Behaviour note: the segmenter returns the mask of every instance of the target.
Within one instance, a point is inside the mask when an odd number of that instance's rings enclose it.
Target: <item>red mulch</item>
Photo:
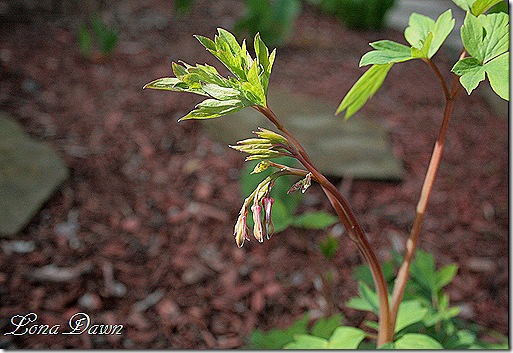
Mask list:
[[[318,317],[330,310],[319,284],[319,275],[328,265],[338,269],[333,300],[351,325],[359,325],[366,315],[344,307],[344,302],[356,293],[356,285],[350,276],[351,268],[362,261],[355,246],[346,237],[332,265],[318,251],[318,240],[325,232],[288,229],[262,244],[253,241],[238,250],[231,235],[240,204],[238,177],[244,157],[211,139],[197,122],[176,123],[176,119],[192,108],[199,98],[184,94],[140,90],[144,84],[155,78],[170,75],[170,60],[216,63],[191,35],[197,33],[213,37],[217,26],[231,28],[241,9],[240,1],[221,0],[213,2],[197,0],[194,15],[178,19],[167,1],[124,1],[116,5],[115,20],[121,30],[119,47],[105,62],[90,62],[79,55],[73,19],[32,15],[29,20],[0,23],[0,108],[12,114],[34,138],[48,142],[60,152],[70,169],[71,177],[16,239],[34,242],[35,250],[22,254],[3,248],[0,254],[1,348],[240,348],[252,330],[287,326],[307,311]],[[462,317],[508,335],[508,121],[494,113],[478,93],[470,97],[463,93],[457,103],[449,131],[446,148],[422,232],[420,247],[434,253],[439,263],[459,262],[460,268],[454,283],[448,287],[453,304],[463,306]],[[394,66],[382,89],[363,110],[368,119],[381,120],[389,129],[395,154],[403,161],[407,176],[399,183],[334,179],[347,196],[381,259],[389,258],[389,248],[402,246],[412,222],[418,195],[442,114],[443,100],[436,77],[422,61]],[[351,32],[336,20],[306,8],[297,24],[295,40],[279,50],[271,84],[321,97],[336,105],[363,71],[357,63],[371,41],[386,38],[404,42],[398,32]],[[78,311],[88,313],[95,324],[124,324],[122,336],[80,335],[2,335],[12,330],[11,316],[36,312],[39,324],[66,326],[69,318]],[[331,209],[319,189],[312,187],[302,208]],[[441,52],[435,59],[445,73],[450,69],[449,53]]]

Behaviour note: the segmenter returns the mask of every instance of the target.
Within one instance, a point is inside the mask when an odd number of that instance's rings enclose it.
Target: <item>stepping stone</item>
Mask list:
[[[303,146],[321,172],[329,176],[342,177],[350,177],[358,179],[391,180],[402,180],[404,173],[401,163],[392,153],[386,130],[383,126],[360,115],[345,121],[343,116],[333,116],[336,108],[319,100],[301,95],[270,89],[268,103],[271,108],[287,128]],[[234,144],[239,140],[255,136],[250,133],[260,127],[278,131],[265,117],[253,109],[247,108],[239,112],[227,115],[226,117],[204,121],[204,126],[216,140],[226,144]]]
[[[0,111],[0,236],[13,236],[24,228],[41,207],[45,203],[68,176],[68,170],[61,159],[49,144],[32,140],[23,130],[20,125]]]

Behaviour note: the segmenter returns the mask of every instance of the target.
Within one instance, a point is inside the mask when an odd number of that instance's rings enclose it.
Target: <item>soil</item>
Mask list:
[[[186,94],[141,90],[144,84],[156,78],[171,75],[170,60],[218,64],[191,35],[214,36],[217,27],[231,28],[243,9],[239,1],[219,0],[214,2],[197,0],[190,15],[178,17],[167,1],[123,1],[105,15],[120,28],[120,43],[111,57],[85,59],[77,49],[76,18],[33,13],[22,21],[12,20],[0,23],[0,108],[15,117],[32,137],[49,143],[60,152],[72,175],[15,240],[32,242],[36,249],[11,251],[7,245],[14,240],[3,239],[0,260],[1,333],[12,332],[11,317],[32,312],[38,315],[37,323],[65,327],[73,313],[87,313],[94,324],[124,324],[123,335],[0,335],[0,348],[242,348],[252,330],[287,326],[308,311],[314,319],[331,311],[343,312],[347,324],[360,325],[368,316],[343,305],[358,290],[350,271],[363,260],[338,224],[327,231],[311,231],[289,228],[261,244],[253,240],[238,250],[231,234],[242,199],[238,182],[244,156],[211,139],[198,121],[176,123],[200,98]],[[508,335],[508,120],[495,114],[479,93],[469,97],[464,91],[456,104],[444,154],[420,238],[420,248],[432,252],[440,264],[459,263],[459,272],[447,289],[453,305],[462,306],[461,318]],[[403,250],[426,169],[443,113],[443,97],[435,74],[421,61],[395,65],[380,92],[362,109],[363,118],[382,122],[389,130],[394,152],[403,162],[406,173],[402,183],[332,178],[353,207],[380,259],[390,259],[390,249]],[[295,25],[294,39],[279,49],[270,84],[328,100],[335,106],[365,69],[358,67],[359,58],[370,49],[367,43],[384,38],[404,42],[401,32],[349,31],[337,20],[306,7]],[[341,237],[341,246],[333,262],[324,259],[317,243],[328,232]],[[306,193],[300,210],[331,210],[320,189],[314,186]],[[336,270],[332,301],[323,294],[319,275],[330,266]],[[448,78],[454,53],[442,51],[434,59]]]

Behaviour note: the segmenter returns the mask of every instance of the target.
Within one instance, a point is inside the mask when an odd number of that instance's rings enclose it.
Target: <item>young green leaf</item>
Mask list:
[[[405,29],[404,34],[405,38],[411,46],[416,48],[421,49],[429,32],[431,31],[435,24],[434,20],[427,16],[416,13],[411,13],[409,20],[409,26]]]
[[[409,326],[418,322],[422,321],[428,312],[428,308],[423,308],[421,304],[418,300],[410,300],[401,302],[398,313],[396,321],[396,325],[395,330],[396,333]]]
[[[327,339],[330,339],[335,330],[339,327],[342,320],[342,314],[338,314],[328,317],[322,317],[316,320],[311,330],[311,334],[315,336]]]
[[[161,78],[153,81],[145,85],[143,89],[147,88],[161,90],[167,90],[179,92],[187,92],[207,96],[207,95],[200,87],[196,88],[191,87],[184,82],[174,77],[164,77],[166,78]]]
[[[238,111],[244,108],[246,106],[239,100],[232,100],[222,101],[214,99],[206,99],[197,105],[195,110],[192,111],[183,117],[179,119],[179,121],[193,119],[210,119],[215,118],[231,113]]]
[[[393,64],[384,64],[380,65],[376,64],[371,66],[360,78],[353,86],[343,99],[336,112],[337,115],[346,109],[345,119],[347,119],[357,112],[376,92],[381,86],[388,72]]]
[[[499,96],[505,100],[509,100],[509,91],[510,85],[509,70],[510,56],[509,52],[502,54],[494,59],[485,64],[485,69],[492,88]]]
[[[509,16],[504,13],[497,13],[486,15],[480,15],[478,18],[468,12],[461,30],[461,35],[464,46],[469,55],[477,59],[482,64],[492,59],[505,52],[509,49]]]
[[[437,341],[433,338],[429,336],[424,334],[414,333],[408,333],[401,337],[396,341],[395,341],[394,345],[396,349],[443,349],[443,346]]]
[[[478,16],[485,13],[486,11],[495,5],[501,2],[503,2],[503,0],[477,0],[471,4],[471,11],[473,15]]]
[[[362,340],[366,337],[366,333],[362,330],[357,328],[345,326],[341,326],[337,328],[329,339],[328,343],[326,348],[331,349],[357,349]]]
[[[263,87],[259,77],[258,66],[258,62],[254,61],[249,70],[247,74],[247,82],[242,82],[242,87],[246,94],[250,97],[254,97],[254,102],[262,106],[266,106],[266,95]]]
[[[298,319],[293,325],[283,330],[277,329],[273,329],[265,333],[259,330],[253,331],[249,339],[248,349],[274,349],[272,350],[282,349],[286,344],[293,342],[295,334],[307,333],[307,328],[309,320],[309,314],[305,314],[302,318]]]
[[[471,7],[475,0],[452,0],[454,3],[465,11],[470,11]]]
[[[360,66],[364,66],[372,64],[385,64],[402,62],[413,59],[411,54],[411,50],[408,46],[388,40],[383,40],[371,43],[370,42],[370,46],[376,49],[363,55],[360,61]]]
[[[411,265],[411,276],[422,286],[431,293],[436,292],[435,263],[433,255],[427,252],[423,251],[419,249],[416,253],[415,258]]]
[[[229,88],[220,86],[216,84],[209,83],[205,83],[200,81],[200,85],[202,90],[208,95],[213,98],[219,100],[240,100],[240,91],[233,88]],[[247,102],[248,106],[251,102]]]
[[[465,58],[457,62],[451,71],[460,76],[460,82],[469,94],[477,87],[479,83],[485,79],[485,74],[487,75],[493,90],[503,99],[509,100],[509,16],[504,13],[495,13],[476,17],[468,12],[461,30],[462,40],[467,51],[471,57]]]
[[[363,282],[359,282],[359,297],[354,297],[349,300],[346,304],[346,306],[357,310],[370,311],[378,315],[379,309],[378,295],[368,286]]]
[[[447,285],[452,281],[458,270],[458,265],[456,264],[449,264],[436,272],[435,276],[435,280],[437,288],[440,289]]]
[[[288,349],[326,349],[328,346],[328,342],[326,339],[307,334],[299,334],[294,337],[294,341],[284,346],[283,348]]]
[[[452,70],[456,75],[460,76],[460,82],[467,91],[469,95],[479,84],[479,83],[485,79],[485,72],[484,68],[477,59],[471,57],[460,60],[456,63]]]
[[[420,14],[414,13],[410,16],[409,25],[405,30],[404,34],[407,41],[414,48],[419,51],[413,51],[417,57],[431,58],[439,49],[447,37],[454,27],[455,22],[450,9],[440,15],[436,21],[426,16]]]

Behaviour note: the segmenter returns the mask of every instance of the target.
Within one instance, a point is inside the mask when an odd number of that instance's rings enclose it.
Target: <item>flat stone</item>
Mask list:
[[[268,104],[281,121],[303,146],[321,172],[329,176],[342,177],[350,177],[358,179],[391,180],[402,180],[404,172],[401,163],[393,154],[391,150],[387,132],[384,127],[380,124],[357,115],[345,122],[342,116],[334,116],[336,107],[316,99],[297,94],[287,93],[282,91],[270,90],[268,100]],[[236,141],[252,137],[251,132],[262,126],[277,132],[275,127],[262,115],[255,110],[248,108],[221,118],[204,121],[204,125],[214,138],[225,144],[235,144]]]
[[[12,236],[21,231],[59,186],[68,177],[68,170],[60,158],[50,145],[31,139],[15,121],[0,113],[0,236]]]

